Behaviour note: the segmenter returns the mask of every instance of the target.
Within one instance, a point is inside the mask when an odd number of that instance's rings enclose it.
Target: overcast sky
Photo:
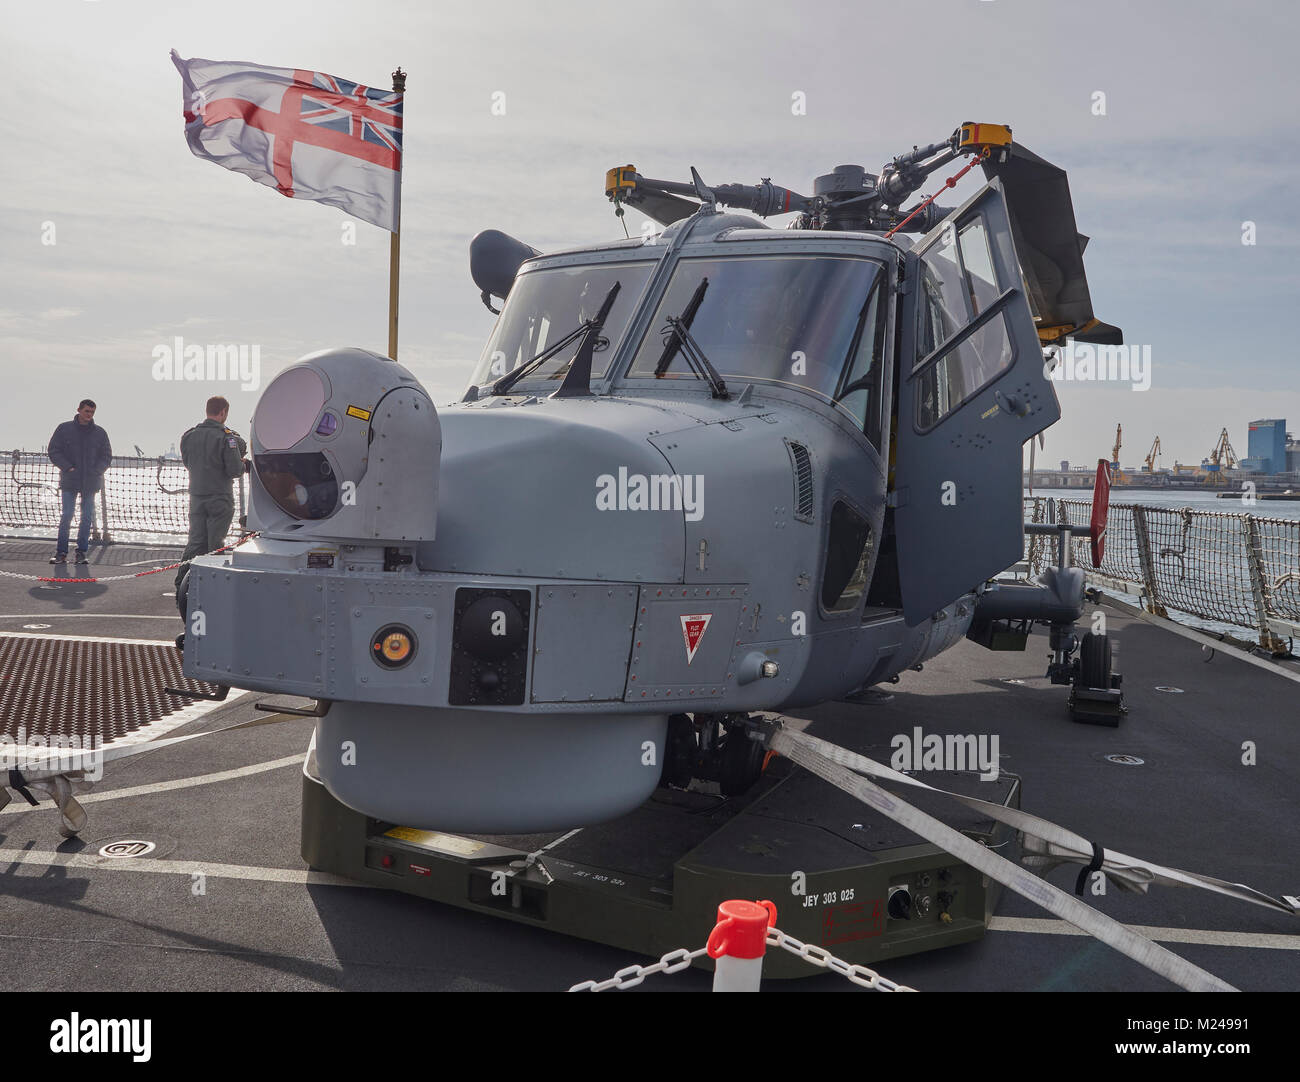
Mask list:
[[[0,1],[0,41],[15,101],[0,117],[0,202],[0,447],[39,448],[84,395],[94,399],[117,452],[159,454],[202,417],[202,401],[219,390],[232,400],[231,425],[246,433],[257,391],[153,380],[154,349],[179,335],[188,343],[258,344],[265,382],[304,353],[339,344],[386,350],[387,234],[357,222],[355,246],[342,243],[346,215],[332,207],[291,199],[191,155],[182,134],[181,81],[168,56],[174,46],[182,56],[312,69],[385,88],[399,63],[409,74],[405,118],[401,359],[441,403],[459,393],[493,324],[468,276],[468,240],[482,228],[500,228],[545,251],[623,235],[601,191],[606,168],[631,161],[648,176],[747,183],[762,177],[808,193],[813,177],[847,161],[872,170],[911,145],[942,140],[963,120],[1010,123],[1019,141],[1068,171],[1097,314],[1152,350],[1151,390],[1062,384],[1063,420],[1048,432],[1043,462],[1108,455],[1117,421],[1125,426],[1124,463],[1137,463],[1159,433],[1166,466],[1202,459],[1224,425],[1243,456],[1249,419],[1282,416],[1300,433],[1300,391],[1291,324],[1300,305],[1296,44],[1300,9],[1290,2],[967,0],[822,2],[488,3],[70,0]],[[945,203],[977,190],[976,172]],[[806,95],[806,115],[792,115],[793,93]],[[492,115],[493,93],[505,93],[505,116]],[[1244,221],[1255,222],[1256,244],[1242,244]]]

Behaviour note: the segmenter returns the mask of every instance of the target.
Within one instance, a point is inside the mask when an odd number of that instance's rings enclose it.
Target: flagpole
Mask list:
[[[399,158],[399,168],[396,179],[396,228],[390,235],[390,278],[389,303],[388,356],[396,361],[398,346],[398,314],[400,259],[400,223],[401,171]],[[399,67],[392,75],[392,88],[394,92],[405,93],[406,73]],[[403,120],[405,111],[403,102]]]

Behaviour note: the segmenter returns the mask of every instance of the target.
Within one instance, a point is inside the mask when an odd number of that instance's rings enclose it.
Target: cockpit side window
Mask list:
[[[991,381],[1012,362],[1011,342],[1003,313],[992,316],[946,351],[943,347],[990,307],[1001,294],[994,272],[984,220],[978,216],[958,227],[949,223],[919,259],[921,296],[915,365],[925,367],[918,377],[916,427],[927,431]]]
[[[551,267],[525,272],[517,278],[472,378],[473,385],[482,386],[503,377],[576,330],[586,320],[594,317],[615,281],[621,286],[606,320],[592,360],[592,378],[604,377],[655,264],[650,262],[609,262],[595,265]],[[577,340],[525,378],[548,380],[562,380],[578,348]]]
[[[879,452],[881,442],[881,401],[887,305],[882,300],[884,289],[878,282],[863,307],[840,384],[835,394],[835,403],[852,417]]]
[[[724,381],[741,383],[760,380],[808,391],[830,403],[850,391],[853,382],[843,379],[847,366],[856,365],[868,379],[847,409],[861,423],[871,408],[872,352],[875,348],[877,315],[867,309],[881,265],[867,259],[813,255],[783,256],[779,255],[681,259],[628,372],[628,378],[697,380],[682,350],[664,349],[672,334],[667,318],[690,315],[688,331]]]

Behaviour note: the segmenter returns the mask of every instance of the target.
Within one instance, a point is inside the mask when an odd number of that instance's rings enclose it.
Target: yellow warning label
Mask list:
[[[347,415],[367,422],[371,416],[371,412],[360,407],[349,405],[346,410]]]
[[[429,848],[469,857],[483,848],[485,843],[432,831],[401,827],[395,827],[385,832],[385,836]]]

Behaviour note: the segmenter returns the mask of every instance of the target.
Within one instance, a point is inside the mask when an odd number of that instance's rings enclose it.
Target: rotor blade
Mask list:
[[[699,209],[700,204],[670,194],[640,189],[630,193],[626,198],[625,202],[662,225],[666,226],[690,216]]]
[[[1076,341],[1101,345],[1123,345],[1123,336],[1120,328],[1093,319],[1093,322],[1068,335]]]
[[[1017,144],[1013,143],[1005,161],[988,158],[982,165],[987,178],[998,177],[1003,181],[1015,244],[1022,264],[1033,309],[1044,327],[1082,328],[1094,320],[1082,254],[1087,239],[1078,234],[1066,172]]]

